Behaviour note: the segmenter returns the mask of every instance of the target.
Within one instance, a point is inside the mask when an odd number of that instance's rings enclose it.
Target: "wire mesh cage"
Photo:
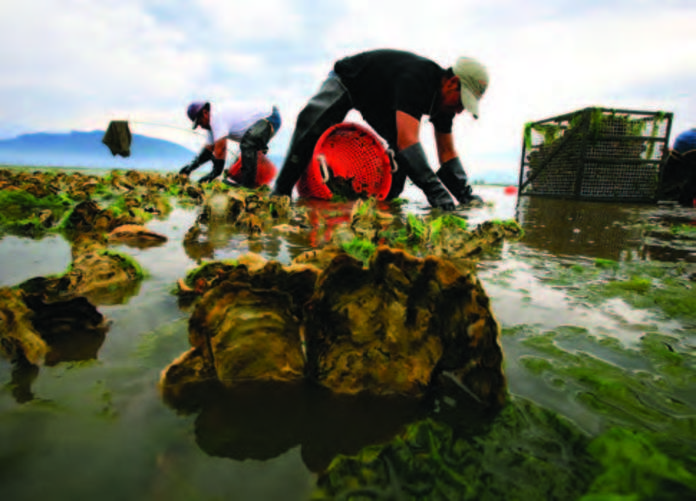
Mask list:
[[[519,181],[519,195],[536,195],[587,200],[642,202],[651,202],[656,200],[660,183],[660,168],[668,153],[668,145],[673,113],[623,110],[603,108],[586,108],[574,112],[531,123],[525,125]]]

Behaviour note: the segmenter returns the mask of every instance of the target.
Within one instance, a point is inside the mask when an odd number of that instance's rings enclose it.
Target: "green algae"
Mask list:
[[[513,336],[536,354],[520,356],[519,361],[530,373],[558,391],[575,393],[575,400],[595,414],[601,416],[604,430],[592,440],[587,449],[598,465],[597,474],[581,501],[615,500],[691,499],[696,495],[696,454],[696,403],[689,397],[696,388],[696,355],[688,340],[651,331],[642,335],[635,346],[628,348],[615,338],[592,335],[586,328],[574,326],[560,326],[556,329],[542,332],[538,327],[523,324],[502,330],[504,335]],[[644,369],[627,368],[576,348],[578,346],[590,347],[593,354],[604,350],[615,353],[630,367],[632,361],[648,363]]]
[[[362,239],[356,236],[349,242],[342,244],[342,249],[349,254],[359,260],[365,265],[369,260],[376,250],[377,246],[368,240]]]
[[[335,499],[473,500],[478,499],[578,499],[588,488],[598,472],[597,464],[586,450],[589,439],[568,421],[525,400],[515,399],[496,416],[482,420],[471,434],[472,421],[439,421],[431,418],[409,425],[403,434],[384,445],[367,447],[355,456],[338,456],[319,478],[312,500]]]
[[[696,320],[696,291],[685,281],[665,281],[661,283],[653,283],[649,277],[636,275],[625,280],[610,282],[594,286],[595,290],[608,297],[620,297],[633,307],[640,308],[646,308],[657,309],[669,318]]]
[[[446,214],[435,219],[430,222],[430,233],[431,239],[436,240],[442,237],[448,229],[455,231],[459,230],[464,231],[468,230],[468,222],[464,219],[450,214]]]
[[[690,224],[678,224],[676,225],[672,225],[669,229],[672,234],[679,236],[683,236],[696,237],[696,225]]]
[[[114,259],[122,269],[139,281],[147,277],[149,275],[134,258],[128,254],[123,252],[108,249],[98,250],[98,255],[106,256]]]
[[[576,263],[569,265],[548,262],[544,264],[541,280],[557,286],[567,287],[568,296],[581,298],[584,303],[599,305],[611,298],[620,298],[634,308],[651,311],[667,318],[690,321],[696,320],[696,291],[688,274],[688,270],[683,263],[635,262],[616,262],[605,260],[597,260],[591,264]]]
[[[113,198],[109,197],[103,201],[110,202],[106,204],[106,210],[108,211],[116,218],[124,216],[129,216],[134,217],[143,222],[147,222],[154,218],[152,212],[144,210],[145,203],[142,197],[131,195],[121,195]],[[171,211],[171,206],[167,201],[168,210]]]
[[[635,276],[625,280],[608,282],[605,286],[605,291],[611,295],[620,294],[625,291],[628,292],[633,292],[639,294],[644,294],[651,290],[652,282],[649,278],[643,277]]]
[[[41,212],[49,211],[53,214],[51,219],[56,222],[60,221],[74,203],[72,199],[65,194],[61,193],[41,197],[37,197],[26,191],[18,191],[0,190],[0,234],[7,233],[37,237],[54,230],[60,225],[49,222],[44,223],[40,217]]]
[[[694,473],[696,465],[696,456],[683,450],[680,455],[687,459],[676,459],[660,450],[661,438],[653,434],[620,428],[613,428],[592,441],[587,450],[603,467],[602,473],[596,477],[587,494],[580,501],[620,500],[683,500],[693,498],[696,493],[696,477]]]
[[[193,269],[188,271],[184,280],[187,285],[192,286],[199,280],[202,279],[207,281],[230,272],[237,267],[238,263],[236,259],[225,259],[223,260],[207,262]]]
[[[379,232],[377,236],[381,243],[397,248],[403,249],[422,257],[428,255],[446,256],[454,258],[467,258],[498,248],[504,239],[519,239],[523,234],[522,229],[516,221],[487,221],[474,228],[470,228],[467,220],[457,215],[453,214],[418,216],[409,212],[401,226],[396,222]]]
[[[171,361],[171,353],[182,353],[190,347],[187,334],[188,330],[188,317],[170,322],[144,334],[140,337],[137,345],[133,353],[134,358],[138,363],[144,367],[166,367]]]
[[[567,326],[553,331],[539,332],[532,328],[527,329],[526,336],[520,343],[534,351],[536,355],[526,355],[520,359],[521,364],[535,375],[562,381],[565,388],[575,393],[577,400],[594,412],[603,416],[608,423],[651,431],[658,431],[686,438],[696,442],[696,404],[686,401],[679,395],[696,389],[696,354],[686,344],[675,337],[654,333],[642,335],[636,348],[624,348],[615,340],[608,341],[591,335],[586,329]],[[566,347],[579,345],[581,341],[586,345],[600,347],[614,351],[628,361],[641,361],[648,364],[648,369],[637,369],[625,368],[591,354]]]
[[[413,243],[427,241],[428,233],[428,227],[424,219],[417,216],[411,213],[407,214],[406,227],[406,233],[409,241]]]
[[[617,261],[606,259],[604,259],[598,258],[594,260],[594,265],[599,268],[608,269],[615,269],[617,268],[619,264]]]
[[[523,356],[519,359],[523,366],[536,375],[540,375],[545,371],[549,371],[553,368],[551,362],[544,358],[529,356]]]

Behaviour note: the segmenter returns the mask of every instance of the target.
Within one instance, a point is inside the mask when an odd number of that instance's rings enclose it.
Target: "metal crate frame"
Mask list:
[[[645,203],[656,202],[661,181],[662,166],[668,155],[673,113],[591,107],[527,124],[524,131],[518,188],[518,194],[584,200]],[[548,138],[542,131],[549,131],[556,137]],[[631,133],[629,127],[640,128]]]

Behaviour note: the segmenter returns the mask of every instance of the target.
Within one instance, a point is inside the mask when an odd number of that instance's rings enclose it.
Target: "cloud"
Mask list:
[[[102,115],[114,109],[156,108],[186,93],[198,75],[205,77],[207,59],[203,51],[185,49],[186,40],[182,33],[173,28],[161,25],[134,2],[88,2],[73,0],[58,2],[30,0],[13,5],[11,16],[3,15],[0,24],[1,41],[4,47],[15,47],[2,61],[3,73],[8,76],[0,81],[0,93],[5,99],[0,114],[0,120],[19,117],[21,123],[34,125],[37,129],[72,125],[76,128],[91,122],[90,115]]]
[[[275,0],[232,2],[221,2],[217,0],[197,0],[196,5],[204,14],[207,21],[207,28],[216,34],[220,45],[237,41],[274,40],[283,40],[297,36],[299,28],[302,24],[302,13],[296,10],[298,3],[285,0]]]

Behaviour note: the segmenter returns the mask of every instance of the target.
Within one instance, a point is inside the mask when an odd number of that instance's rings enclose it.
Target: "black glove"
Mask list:
[[[438,178],[429,166],[425,153],[420,143],[416,143],[395,154],[395,159],[398,170],[402,170],[425,194],[431,206],[447,210],[454,210],[455,205],[450,195],[440,182]]]
[[[199,184],[206,183],[212,181],[218,177],[223,171],[225,162],[225,158],[221,159],[213,158],[213,167],[210,173],[203,177],[199,180]]]
[[[207,148],[203,148],[201,152],[188,164],[183,167],[179,172],[179,174],[184,175],[188,175],[200,166],[208,161],[213,159],[213,155],[212,150]]]
[[[469,204],[473,202],[483,202],[479,196],[473,194],[471,186],[468,183],[466,174],[459,158],[455,157],[442,164],[437,173],[438,177],[454,197],[462,204]]]

